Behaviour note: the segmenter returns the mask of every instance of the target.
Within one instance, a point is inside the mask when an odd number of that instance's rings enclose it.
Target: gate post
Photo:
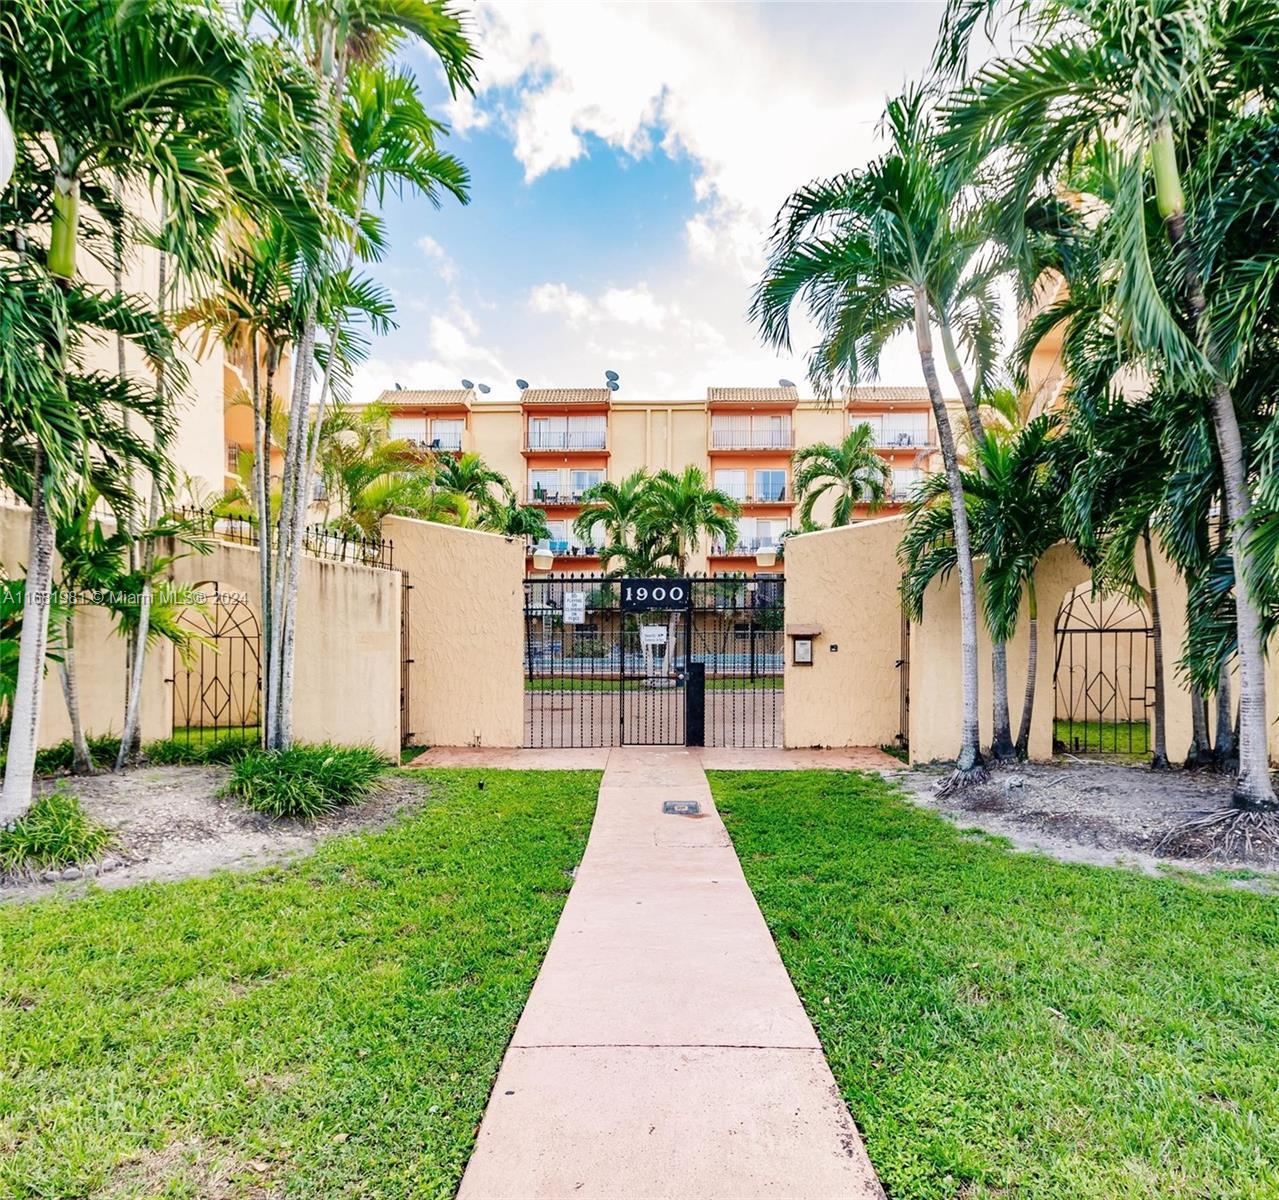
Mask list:
[[[703,747],[705,742],[705,664],[701,662],[688,662],[685,669],[685,745],[693,747]]]

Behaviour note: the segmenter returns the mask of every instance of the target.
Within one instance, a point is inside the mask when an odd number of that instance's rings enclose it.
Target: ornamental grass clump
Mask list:
[[[11,877],[36,874],[42,871],[82,865],[99,857],[112,843],[112,832],[90,820],[76,796],[60,787],[36,800],[22,817],[9,828],[0,827],[0,875]]]
[[[369,747],[340,747],[325,743],[316,745],[301,745],[277,752],[249,751],[234,762],[225,793],[240,799],[249,808],[273,817],[314,818],[361,799],[375,790],[388,763],[382,755]]]
[[[155,765],[198,765],[231,763],[258,747],[259,743],[255,733],[237,733],[223,735],[207,741],[189,740],[177,737],[153,742],[146,747],[145,756],[148,762]]]

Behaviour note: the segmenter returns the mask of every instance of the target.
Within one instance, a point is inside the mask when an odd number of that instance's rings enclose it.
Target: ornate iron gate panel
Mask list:
[[[1125,597],[1092,595],[1088,585],[1083,585],[1063,601],[1055,626],[1054,687],[1055,693],[1054,750],[1075,753],[1145,755],[1150,751],[1150,725],[1154,708],[1152,631],[1145,611]]]
[[[780,574],[669,580],[622,580],[590,574],[526,579],[524,590],[525,746],[547,748],[625,745],[684,745],[690,734],[711,746],[772,747],[782,742],[784,623],[784,581]]]
[[[256,741],[260,735],[260,628],[256,614],[240,594],[222,592],[216,582],[210,581],[198,586],[208,599],[204,609],[187,609],[178,620],[196,636],[185,658],[175,646],[172,685],[174,738],[192,746],[234,734]]]

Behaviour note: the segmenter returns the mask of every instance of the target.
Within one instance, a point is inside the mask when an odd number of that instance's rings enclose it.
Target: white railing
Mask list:
[[[717,449],[765,450],[782,449],[791,449],[794,445],[793,429],[776,430],[725,429],[713,427],[711,431],[711,448]]]
[[[602,450],[606,448],[606,431],[565,432],[535,431],[530,430],[527,436],[526,449],[533,450]]]

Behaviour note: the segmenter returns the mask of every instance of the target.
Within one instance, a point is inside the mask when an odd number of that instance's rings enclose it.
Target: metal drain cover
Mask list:
[[[676,815],[697,816],[701,815],[700,801],[685,801],[669,800],[662,803],[662,810],[663,814]]]

